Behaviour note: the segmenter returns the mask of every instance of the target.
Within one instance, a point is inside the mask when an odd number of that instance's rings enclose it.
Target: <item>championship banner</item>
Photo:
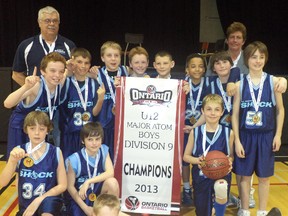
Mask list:
[[[181,176],[184,132],[183,134],[185,106],[185,95],[182,89],[183,81],[174,79],[135,78],[131,77],[121,77],[120,85],[116,90],[115,136],[114,147],[115,152],[114,159],[115,176],[119,182],[121,202],[121,210],[126,212],[137,213],[143,213],[165,215],[178,215],[180,211],[181,193]]]

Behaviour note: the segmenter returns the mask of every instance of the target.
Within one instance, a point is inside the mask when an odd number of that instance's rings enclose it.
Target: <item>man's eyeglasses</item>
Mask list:
[[[57,19],[43,19],[45,20],[41,20],[46,24],[48,24],[53,23],[58,24],[60,21]]]

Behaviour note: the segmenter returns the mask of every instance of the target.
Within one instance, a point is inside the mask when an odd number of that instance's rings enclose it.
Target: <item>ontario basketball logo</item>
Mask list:
[[[136,88],[131,88],[130,91],[130,100],[132,101],[133,105],[146,105],[150,106],[159,105],[166,105],[170,103],[172,98],[172,91],[170,90],[161,91],[157,91],[156,87],[153,85],[148,85],[146,88],[146,90],[140,90]]]
[[[135,210],[139,207],[140,203],[137,197],[133,196],[130,196],[126,198],[125,203],[126,208],[130,210]]]

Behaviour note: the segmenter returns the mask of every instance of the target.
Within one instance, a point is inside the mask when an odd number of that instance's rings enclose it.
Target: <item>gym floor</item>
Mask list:
[[[281,211],[282,215],[288,215],[287,201],[288,187],[288,145],[283,145],[280,150],[276,155],[275,170],[275,174],[270,180],[270,192],[268,204],[268,210],[274,207],[278,207]],[[13,178],[8,186],[0,189],[0,215],[6,216],[11,215],[15,215],[18,210],[18,202],[16,188],[16,184]],[[4,168],[5,164],[6,143],[0,143],[0,172]],[[185,216],[195,216],[195,207],[191,206],[181,206],[180,215]],[[254,178],[253,187],[255,188],[255,192],[254,197],[256,201],[256,208],[251,209],[251,215],[256,215],[258,198],[258,183],[257,178],[255,175]],[[225,215],[230,216],[237,215],[238,210],[236,206],[231,206],[227,208]],[[231,191],[234,195],[238,194],[235,178],[233,175],[232,182]],[[142,214],[132,214],[130,215],[137,216]]]

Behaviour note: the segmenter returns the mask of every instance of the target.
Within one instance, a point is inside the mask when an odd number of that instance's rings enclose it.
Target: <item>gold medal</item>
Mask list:
[[[253,123],[256,124],[260,122],[260,118],[256,113],[252,118]]]
[[[94,202],[96,199],[96,194],[92,192],[93,193],[90,193],[88,197],[90,201]]]
[[[26,157],[23,162],[24,166],[28,168],[32,167],[34,164],[34,162],[32,158],[30,157]]]
[[[112,108],[112,112],[115,116],[115,110],[116,112],[115,104]]]
[[[225,119],[225,120],[227,123],[231,123],[231,116],[232,115],[228,114]]]
[[[193,125],[198,121],[196,119],[193,115],[190,119],[190,123]]]
[[[89,121],[90,117],[90,113],[86,112],[85,111],[82,115],[82,120],[85,121]]]

